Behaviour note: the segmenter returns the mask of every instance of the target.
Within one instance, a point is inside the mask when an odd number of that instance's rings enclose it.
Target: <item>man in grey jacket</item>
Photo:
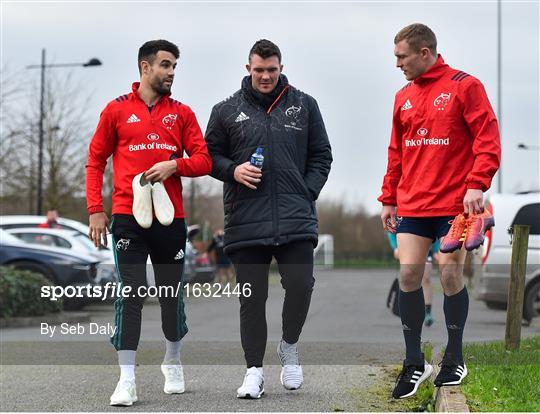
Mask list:
[[[212,176],[224,182],[223,190],[225,219],[225,252],[235,265],[239,286],[250,285],[251,294],[240,297],[241,340],[247,365],[247,371],[242,385],[237,392],[238,398],[260,398],[264,392],[263,361],[267,337],[265,305],[268,294],[268,273],[272,257],[276,259],[285,293],[283,309],[283,335],[277,349],[282,365],[280,380],[285,389],[294,390],[300,388],[303,382],[303,372],[298,360],[297,343],[308,311],[314,283],[313,272],[313,250],[317,243],[318,229],[315,201],[327,179],[332,161],[331,149],[323,121],[315,99],[290,85],[282,72],[281,53],[277,45],[267,40],[258,40],[251,49],[246,67],[249,75],[244,78],[240,90],[213,107],[205,137],[213,162]],[[249,164],[250,156],[260,147],[265,160],[261,169]]]

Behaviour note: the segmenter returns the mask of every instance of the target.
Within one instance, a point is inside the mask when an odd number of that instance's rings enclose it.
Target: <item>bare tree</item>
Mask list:
[[[1,68],[0,75],[0,198],[5,194],[5,184],[7,177],[7,173],[9,169],[7,165],[8,159],[8,154],[15,152],[16,140],[18,133],[8,121],[12,118],[13,107],[21,97],[21,91],[15,81],[15,74],[9,70],[7,63]],[[4,211],[4,207],[2,204],[2,211]]]
[[[49,74],[46,80],[43,159],[44,163],[44,206],[61,208],[63,214],[80,208],[80,199],[84,197],[84,171],[88,139],[90,131],[86,110],[89,99],[80,85],[73,80],[72,73],[62,78],[56,74]],[[38,88],[33,88],[24,105],[18,105],[18,111],[3,122],[7,126],[2,145],[2,160],[0,164],[0,174],[3,182],[1,195],[4,212],[13,213],[34,212],[37,175],[39,104]]]

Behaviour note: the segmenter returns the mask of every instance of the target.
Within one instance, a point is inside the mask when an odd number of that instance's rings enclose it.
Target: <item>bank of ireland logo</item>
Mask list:
[[[163,116],[162,122],[165,127],[170,130],[175,125],[177,117],[177,114],[169,114],[164,117]]]
[[[428,130],[425,128],[421,128],[417,130],[417,134],[422,137],[424,137],[428,134]]]
[[[442,93],[434,100],[433,104],[439,111],[443,111],[449,102],[451,97],[451,93]]]
[[[159,136],[157,133],[149,133],[147,136],[147,138],[151,141],[155,141],[159,140],[160,137]]]

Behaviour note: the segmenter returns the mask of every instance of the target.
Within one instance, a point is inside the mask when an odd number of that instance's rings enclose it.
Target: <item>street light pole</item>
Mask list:
[[[39,136],[38,149],[38,172],[37,195],[37,200],[36,215],[40,215],[42,211],[42,207],[43,175],[43,153],[44,133],[44,129],[43,125],[44,121],[44,94],[45,84],[46,52],[44,48],[42,49],[41,70],[40,102]]]
[[[102,64],[100,60],[96,58],[91,58],[88,62],[84,63],[46,64],[46,51],[44,47],[42,50],[41,65],[30,65],[26,67],[27,69],[40,68],[41,72],[40,99],[39,139],[38,146],[38,172],[37,195],[36,215],[40,215],[42,213],[43,205],[43,156],[44,134],[45,102],[45,68],[66,67],[71,67],[76,66],[81,67],[99,66]]]
[[[523,143],[519,143],[517,146],[518,149],[527,150],[539,151],[540,150],[540,146],[538,145],[528,145]]]
[[[502,126],[503,125],[502,118],[502,1],[498,0],[497,3],[497,96],[497,117],[499,125],[501,143],[502,148],[503,133]],[[499,166],[498,175],[497,185],[498,193],[502,193],[502,161]]]

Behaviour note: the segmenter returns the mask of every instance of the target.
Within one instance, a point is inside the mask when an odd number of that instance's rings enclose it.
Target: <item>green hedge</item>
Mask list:
[[[31,316],[39,316],[53,312],[60,312],[62,309],[62,300],[52,301],[47,298],[41,298],[41,286],[46,285],[52,285],[51,282],[42,275],[25,270],[18,270],[13,267],[0,266],[0,317]]]

